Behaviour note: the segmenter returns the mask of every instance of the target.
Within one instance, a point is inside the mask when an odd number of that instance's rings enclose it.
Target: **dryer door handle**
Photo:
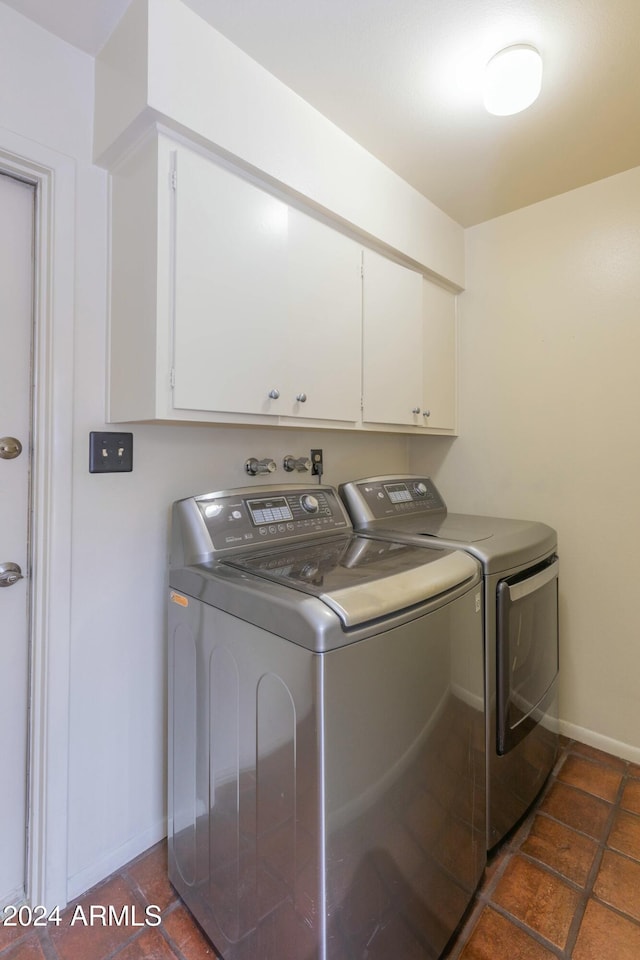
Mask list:
[[[526,579],[516,583],[510,584],[506,584],[511,601],[516,602],[530,595],[558,577],[559,567],[559,560],[557,559],[541,571]]]

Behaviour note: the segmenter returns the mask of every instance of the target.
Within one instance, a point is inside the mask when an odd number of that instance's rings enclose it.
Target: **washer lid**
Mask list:
[[[475,561],[463,551],[422,547],[359,536],[349,536],[320,542],[314,541],[284,550],[221,561],[225,564],[256,576],[274,581],[318,598],[333,610],[348,627],[386,616],[443,594],[475,577],[478,568]]]

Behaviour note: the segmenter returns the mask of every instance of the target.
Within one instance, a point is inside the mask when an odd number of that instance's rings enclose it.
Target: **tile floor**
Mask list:
[[[640,956],[640,765],[631,764],[573,741],[563,741],[560,759],[537,804],[519,828],[490,859],[483,881],[457,935],[453,938],[441,960],[638,960]],[[0,960],[216,960],[216,953],[191,918],[166,878],[166,850],[163,842],[130,863],[67,908],[58,926],[50,924],[42,928],[0,926]],[[126,907],[129,924],[107,925],[100,922],[99,906],[114,908],[119,919]],[[159,915],[162,921],[156,926],[145,924],[145,917],[153,923]],[[406,960],[396,952],[388,960]],[[145,913],[150,904],[158,908]],[[92,906],[95,922],[90,925]]]

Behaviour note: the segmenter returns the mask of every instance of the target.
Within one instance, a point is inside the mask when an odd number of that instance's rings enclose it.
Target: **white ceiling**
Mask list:
[[[465,227],[640,164],[640,0],[186,0],[188,5]],[[491,117],[483,111],[480,85],[482,66],[498,49],[522,41],[538,47],[545,63],[542,95],[530,109],[514,117]],[[95,56],[131,0],[4,0],[8,5],[87,53]]]

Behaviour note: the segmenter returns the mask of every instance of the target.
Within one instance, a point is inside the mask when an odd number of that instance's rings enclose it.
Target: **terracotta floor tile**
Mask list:
[[[603,838],[611,810],[611,805],[604,801],[574,788],[563,783],[556,782],[552,786],[540,805],[539,810],[546,813],[576,830],[598,840]]]
[[[179,906],[168,914],[163,920],[164,932],[184,956],[186,960],[215,960],[217,955],[212,945],[202,932],[185,907]]]
[[[19,925],[17,919],[11,921],[16,923],[16,926],[5,926],[4,922],[0,922],[0,951],[1,951],[21,938],[24,937],[27,932],[25,928]]]
[[[570,880],[584,887],[587,881],[598,847],[596,842],[564,825],[544,816],[536,816],[528,836],[521,846],[522,852],[546,864]]]
[[[488,907],[482,913],[458,960],[517,960],[555,960],[555,955],[540,944],[525,932],[495,911]]]
[[[561,742],[562,752],[538,806],[489,861],[480,888],[446,954],[450,960],[613,960],[640,960],[640,767],[565,738]],[[60,927],[50,927],[41,934],[29,929],[0,927],[0,960],[219,960],[213,948],[168,881],[166,870],[166,841],[161,842],[65,910]],[[422,952],[413,936],[415,917],[407,913],[406,920],[379,929],[369,946],[372,960],[422,960]],[[145,917],[145,905],[155,904],[164,912],[161,927],[130,925],[69,923],[77,904],[88,914],[90,904],[111,906],[116,914],[127,905],[138,925]],[[403,792],[398,805],[406,820],[384,823],[385,850],[403,859],[414,849],[414,868],[419,860],[409,795]],[[603,855],[574,945],[576,911],[582,911],[584,892],[591,880],[599,843]],[[291,943],[290,931],[278,926],[279,943],[261,959],[281,960],[282,942]],[[436,799],[422,792],[416,822],[424,822],[424,804]],[[339,960],[362,953],[352,944]],[[439,802],[436,808],[444,824],[448,808]],[[241,960],[260,960],[260,956],[243,956]],[[273,930],[264,933],[271,944]]]
[[[640,780],[630,779],[625,786],[620,804],[623,808],[636,814],[640,815]]]
[[[607,842],[609,846],[640,861],[640,817],[625,811],[619,811],[616,816]]]
[[[144,923],[145,915],[145,906],[131,886],[123,877],[116,875],[91,890],[63,912],[60,925],[50,929],[50,937],[60,960],[103,960],[120,947],[141,929],[137,924]],[[108,923],[108,912],[103,920],[98,910],[103,907],[108,911],[111,906],[119,918],[124,907],[128,908],[129,924]]]
[[[616,800],[623,775],[622,771],[614,769],[586,758],[568,755],[557,776],[558,780],[568,784],[612,803]]]
[[[5,952],[2,953],[2,960],[46,960],[40,941],[38,934],[34,933],[23,940],[15,944]]]
[[[558,878],[517,855],[510,861],[498,883],[492,897],[493,902],[498,904],[532,929],[560,948],[564,949],[572,920],[579,902],[579,894]]]
[[[576,753],[614,768],[623,772],[627,769],[628,765],[626,761],[598,749],[576,741],[571,746],[569,752]]]
[[[572,953],[572,960],[637,960],[640,955],[640,927],[591,899],[587,905],[576,943]]]
[[[640,863],[609,851],[605,851],[600,869],[594,885],[594,893],[603,901],[640,922]]]
[[[156,929],[147,929],[121,950],[113,956],[113,960],[176,960],[176,956],[167,942]]]
[[[166,841],[153,847],[144,857],[138,859],[128,866],[125,872],[127,876],[137,887],[145,903],[155,905],[163,911],[172,903],[178,900],[178,896],[168,879],[167,870],[167,854]]]

